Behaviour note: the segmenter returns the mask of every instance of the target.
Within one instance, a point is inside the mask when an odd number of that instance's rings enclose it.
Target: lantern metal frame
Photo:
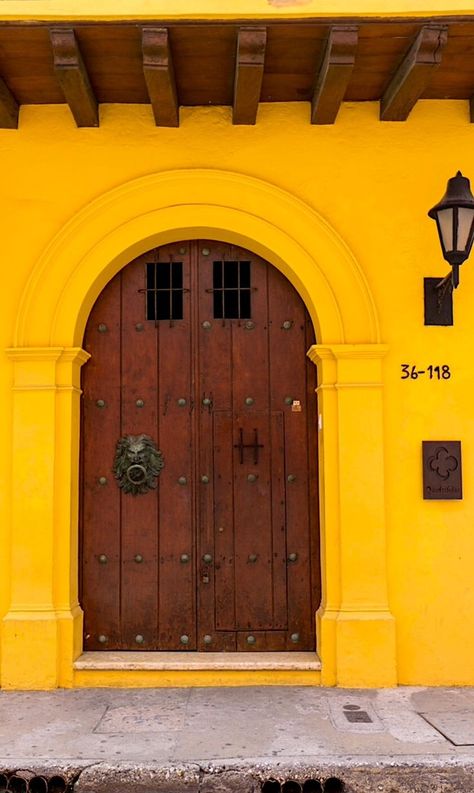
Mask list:
[[[443,279],[435,278],[424,278],[425,314],[425,325],[453,325],[453,307],[452,294],[459,284],[459,266],[469,257],[474,240],[474,197],[470,188],[470,182],[459,170],[455,176],[448,180],[446,193],[440,201],[428,211],[428,216],[436,221],[443,257],[450,264],[452,269]],[[469,230],[464,235],[465,241],[462,249],[458,249],[459,233],[461,220],[460,213],[461,209],[469,209],[472,213]],[[440,213],[448,210],[452,210],[449,230],[451,247],[447,249],[445,236],[448,226],[440,223]]]

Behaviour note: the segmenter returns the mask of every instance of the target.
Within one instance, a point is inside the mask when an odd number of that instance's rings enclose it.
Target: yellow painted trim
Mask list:
[[[82,612],[78,604],[77,543],[80,367],[91,356],[80,348],[66,348],[48,347],[7,349],[6,354],[13,366],[13,444],[12,479],[12,573],[9,608],[2,621],[1,681],[4,688],[53,688],[59,685],[71,685],[72,665],[82,646]],[[41,526],[41,541],[37,542],[37,528]],[[41,664],[32,663],[32,658],[41,658]]]
[[[231,670],[150,671],[75,670],[72,683],[76,687],[131,687],[135,688],[160,687],[192,687],[225,686],[230,687],[263,685],[268,686],[291,686],[295,685],[316,686],[321,684],[321,673],[317,671],[279,671],[271,670],[239,671]]]
[[[331,343],[378,342],[379,325],[374,303],[363,272],[343,240],[314,209],[274,185],[237,173],[211,170],[193,169],[155,174],[129,182],[96,199],[74,217],[54,239],[32,272],[20,305],[15,332],[16,347],[49,345],[73,348],[80,345],[87,318],[94,302],[105,285],[126,263],[152,247],[183,239],[206,238],[221,240],[248,248],[272,263],[288,277],[305,301],[314,323],[318,340]]]
[[[2,0],[0,19],[11,20],[59,20],[64,19],[93,21],[98,20],[140,20],[157,19],[165,21],[198,20],[221,21],[268,19],[307,19],[340,16],[397,17],[472,14],[474,10],[471,0],[458,0],[451,4],[444,0],[387,0],[382,4],[377,0],[202,0],[198,3],[193,0],[176,0],[171,4],[166,0],[155,0],[151,3],[144,0],[122,0],[119,7],[114,0],[81,0],[80,4],[72,0]]]
[[[389,349],[383,344],[333,345],[315,344],[307,353],[318,368],[318,407],[321,418],[319,440],[322,600],[317,616],[318,653],[322,661],[322,684],[353,687],[391,686],[397,683],[395,623],[388,604],[382,384],[382,362]]]

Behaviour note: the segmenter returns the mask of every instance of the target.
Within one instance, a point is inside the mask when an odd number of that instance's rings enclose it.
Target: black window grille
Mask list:
[[[251,280],[250,261],[213,261],[213,285],[214,319],[247,319],[251,317]]]
[[[146,264],[146,316],[148,320],[183,320],[183,262],[155,262]]]

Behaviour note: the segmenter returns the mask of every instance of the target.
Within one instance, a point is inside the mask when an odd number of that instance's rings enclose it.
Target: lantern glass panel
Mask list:
[[[457,246],[458,250],[465,251],[470,240],[470,233],[472,224],[474,217],[474,209],[462,207],[458,209],[458,235]]]
[[[452,251],[454,246],[453,223],[453,217],[454,211],[452,207],[438,211],[438,221],[442,245],[443,245],[445,251]]]

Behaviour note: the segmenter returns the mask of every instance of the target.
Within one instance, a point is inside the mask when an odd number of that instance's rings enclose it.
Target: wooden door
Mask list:
[[[101,293],[91,313],[83,342],[92,357],[83,370],[81,599],[85,614],[85,649],[243,651],[314,650],[314,616],[319,600],[315,368],[305,356],[315,338],[305,306],[292,286],[279,271],[250,252],[222,243],[194,240],[166,246],[143,255],[122,270]],[[127,492],[113,467],[120,438],[149,436],[162,455],[162,468],[147,492]],[[127,457],[128,473],[142,477],[141,457]]]

